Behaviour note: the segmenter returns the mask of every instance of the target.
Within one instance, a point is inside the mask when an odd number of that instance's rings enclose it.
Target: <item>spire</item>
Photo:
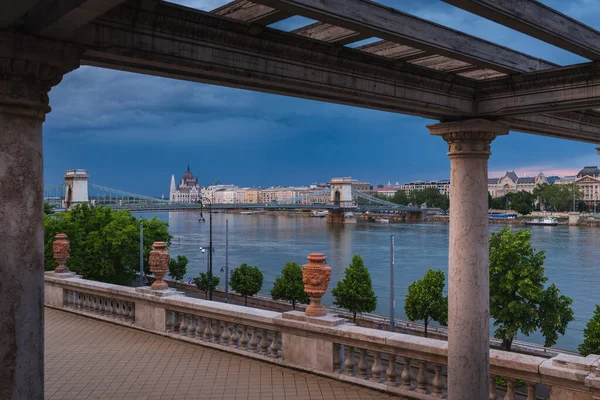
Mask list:
[[[188,162],[187,168],[187,172],[190,172],[190,167]]]

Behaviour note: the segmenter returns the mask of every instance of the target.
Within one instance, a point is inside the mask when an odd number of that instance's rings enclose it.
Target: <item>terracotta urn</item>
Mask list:
[[[302,266],[304,290],[309,296],[311,300],[311,304],[306,308],[305,312],[307,316],[316,317],[325,316],[327,312],[321,302],[322,297],[327,291],[331,273],[331,268],[325,264],[326,258],[324,254],[317,253],[313,253],[308,256],[309,263]]]
[[[152,289],[157,290],[163,290],[168,288],[168,284],[163,279],[164,275],[168,272],[170,257],[166,242],[153,242],[153,250],[151,251],[149,256],[150,270],[154,275],[156,279],[151,286]]]
[[[70,243],[66,234],[57,234],[53,243],[53,247],[52,247],[54,259],[58,262],[58,266],[54,270],[55,273],[68,273],[69,270],[66,264],[70,254]]]

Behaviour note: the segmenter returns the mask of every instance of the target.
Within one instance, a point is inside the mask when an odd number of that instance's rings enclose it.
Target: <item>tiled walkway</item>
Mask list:
[[[316,399],[394,399],[389,395],[318,376],[175,340],[53,309],[45,309],[45,388],[47,400],[70,399],[174,399],[178,400],[195,399],[269,399],[303,400]]]

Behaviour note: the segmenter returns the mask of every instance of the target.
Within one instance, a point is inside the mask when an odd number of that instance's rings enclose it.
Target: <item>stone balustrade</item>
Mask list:
[[[65,278],[48,272],[45,278],[45,305],[174,338],[331,377],[346,382],[366,386],[413,399],[436,399],[447,397],[448,342],[440,340],[359,327],[331,316],[308,318],[301,312],[275,312],[187,297],[173,289],[165,291],[145,290],[91,281],[72,276]],[[491,388],[488,399],[524,399],[600,400],[600,356],[583,357],[561,354],[551,358],[547,358],[494,350],[490,350]]]

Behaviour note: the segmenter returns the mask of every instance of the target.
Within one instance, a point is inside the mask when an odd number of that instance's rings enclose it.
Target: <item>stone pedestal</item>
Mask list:
[[[505,135],[509,131],[503,125],[484,120],[468,120],[468,121],[437,124],[428,126],[432,135],[441,135],[448,144],[448,152],[451,162],[449,257],[448,370],[448,399],[453,400],[473,400],[488,399],[489,393],[489,282],[488,213],[488,159],[490,155],[490,143],[498,135]]]
[[[333,354],[334,348],[333,343],[322,339],[295,335],[290,333],[284,332],[282,335],[282,358],[284,362],[300,367],[320,372],[333,372],[334,359]],[[321,317],[310,317],[299,311],[291,311],[282,314],[281,318],[320,326],[337,326],[347,322],[342,318],[338,318],[329,314]],[[316,326],[314,330],[319,330]]]
[[[569,218],[568,223],[570,226],[574,226],[578,224],[580,220],[581,216],[582,215],[578,212],[570,212],[569,214]]]
[[[60,43],[2,32],[0,36],[0,208],[2,260],[0,268],[3,283],[0,296],[0,358],[3,367],[0,376],[0,399],[43,399],[44,380],[43,297],[43,280],[44,266],[42,124],[48,111],[48,91],[61,80],[63,74],[79,66],[79,53],[68,46]]]

